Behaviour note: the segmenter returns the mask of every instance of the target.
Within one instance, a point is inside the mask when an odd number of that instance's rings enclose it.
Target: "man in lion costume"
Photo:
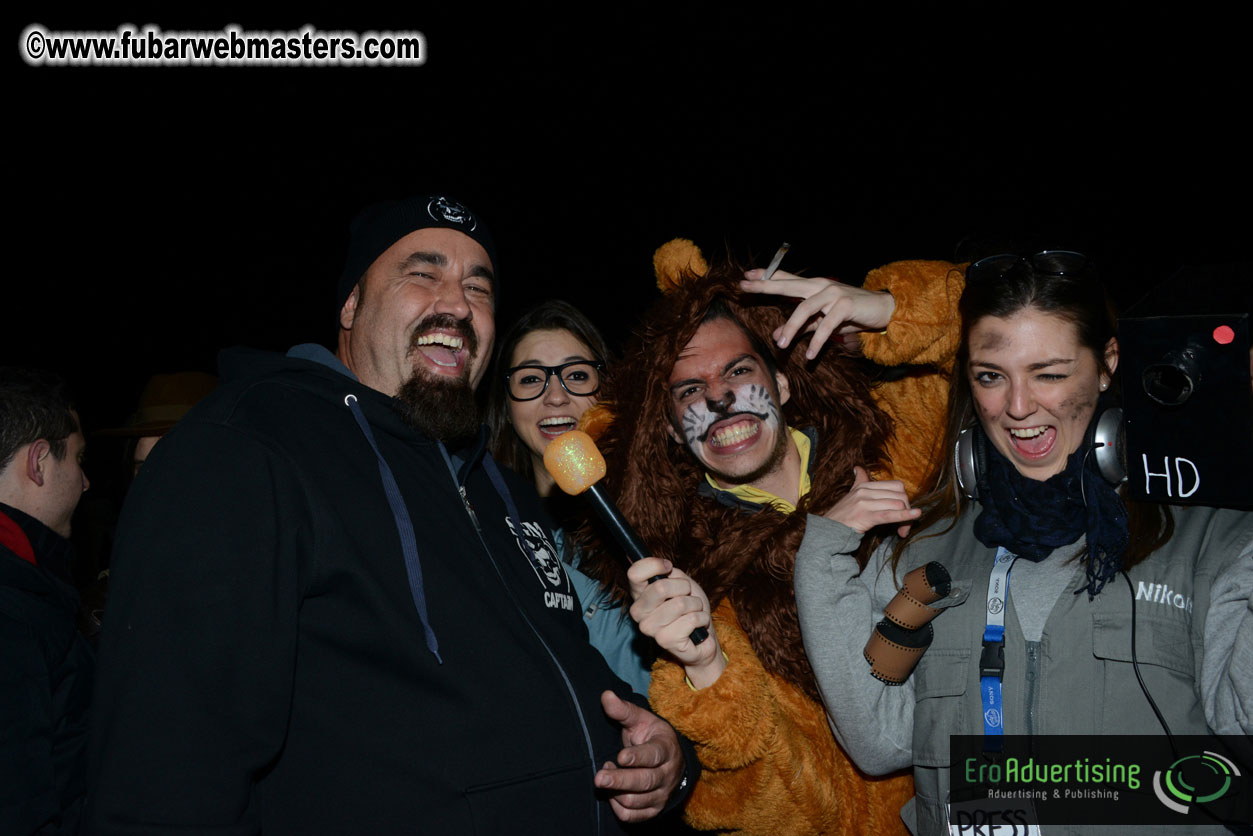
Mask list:
[[[961,294],[961,272],[946,262],[902,262],[879,269],[883,292],[779,274],[781,281],[745,282],[743,272],[729,265],[709,269],[691,242],[675,241],[660,250],[654,260],[664,295],[645,316],[623,360],[611,372],[598,417],[613,417],[598,439],[609,469],[604,482],[653,555],[628,569],[618,550],[592,529],[591,570],[624,600],[636,599],[630,613],[661,648],[649,691],[653,708],[696,744],[704,771],[684,813],[688,824],[700,830],[769,834],[904,833],[898,810],[912,795],[912,779],[902,773],[875,779],[858,772],[833,737],[802,643],[793,592],[793,565],[808,514],[823,514],[863,532],[882,524],[906,524],[918,514],[908,506],[933,455],[925,437],[904,445],[893,439],[893,426],[938,426],[951,356],[929,357],[951,326],[949,304]],[[822,349],[803,332],[817,328],[824,341],[833,330],[824,315],[869,323],[880,352],[921,363],[896,382],[874,389],[852,345],[832,337]],[[851,312],[815,306],[832,294],[856,297]],[[937,310],[934,323],[911,321],[897,295],[919,310]],[[814,311],[793,306],[761,291],[804,297]],[[689,635],[697,627],[707,626],[709,639],[696,643]]]

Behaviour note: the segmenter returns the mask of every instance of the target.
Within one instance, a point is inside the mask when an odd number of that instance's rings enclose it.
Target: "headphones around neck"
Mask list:
[[[1122,408],[1103,395],[1085,434],[1081,447],[1091,450],[1099,474],[1111,486],[1117,486],[1126,480],[1125,443]],[[978,499],[980,482],[988,472],[988,441],[978,424],[961,431],[954,447],[954,466],[960,489],[967,498]]]

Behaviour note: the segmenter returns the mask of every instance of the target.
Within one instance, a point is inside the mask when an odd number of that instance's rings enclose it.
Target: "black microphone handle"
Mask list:
[[[643,558],[650,556],[642,541],[606,493],[600,489],[599,485],[594,483],[583,493],[594,499],[593,504],[599,516],[610,529],[632,563]],[[698,627],[692,631],[689,637],[693,644],[700,644],[709,636],[706,627]],[[665,577],[663,574],[648,579],[650,584]]]
[[[596,510],[603,521],[612,531],[615,538],[626,552],[629,561],[633,562],[650,556],[642,541],[610,498],[597,484],[593,484],[584,492],[594,500]]]

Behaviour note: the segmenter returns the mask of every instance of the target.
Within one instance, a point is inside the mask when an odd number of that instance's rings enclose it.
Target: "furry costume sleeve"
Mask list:
[[[903,378],[876,387],[873,391],[877,404],[894,419],[896,429],[887,446],[892,477],[903,480],[908,494],[915,497],[940,452],[936,447],[942,436],[949,381],[960,339],[960,319],[957,307],[964,285],[963,266],[941,261],[900,261],[869,271],[863,286],[871,290],[888,290],[897,302],[890,324],[883,334],[862,334],[862,351],[867,358],[883,366],[917,366]]]
[[[696,829],[742,834],[803,834],[906,833],[897,811],[912,795],[912,778],[900,773],[876,780],[860,774],[834,740],[823,707],[787,681],[765,671],[754,652],[731,605],[725,601],[714,612],[714,626],[730,663],[716,683],[708,688],[694,691],[685,681],[682,666],[663,660],[655,664],[650,694],[652,707],[695,743],[704,770],[685,808],[685,820]]]

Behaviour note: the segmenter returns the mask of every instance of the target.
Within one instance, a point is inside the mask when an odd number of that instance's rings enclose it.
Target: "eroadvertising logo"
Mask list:
[[[982,825],[985,833],[1001,833],[1003,828],[1030,825],[1167,825],[1180,826],[1236,824],[1246,826],[1253,820],[1253,783],[1249,779],[1253,742],[1244,737],[1135,735],[1127,736],[1004,736],[1001,752],[985,751],[985,736],[951,736],[950,832],[975,833],[971,828]]]
[[[1194,804],[1206,804],[1219,800],[1233,790],[1242,773],[1233,761],[1215,752],[1207,751],[1200,755],[1187,755],[1176,760],[1167,770],[1154,772],[1153,787],[1159,801],[1167,808],[1186,815]]]

